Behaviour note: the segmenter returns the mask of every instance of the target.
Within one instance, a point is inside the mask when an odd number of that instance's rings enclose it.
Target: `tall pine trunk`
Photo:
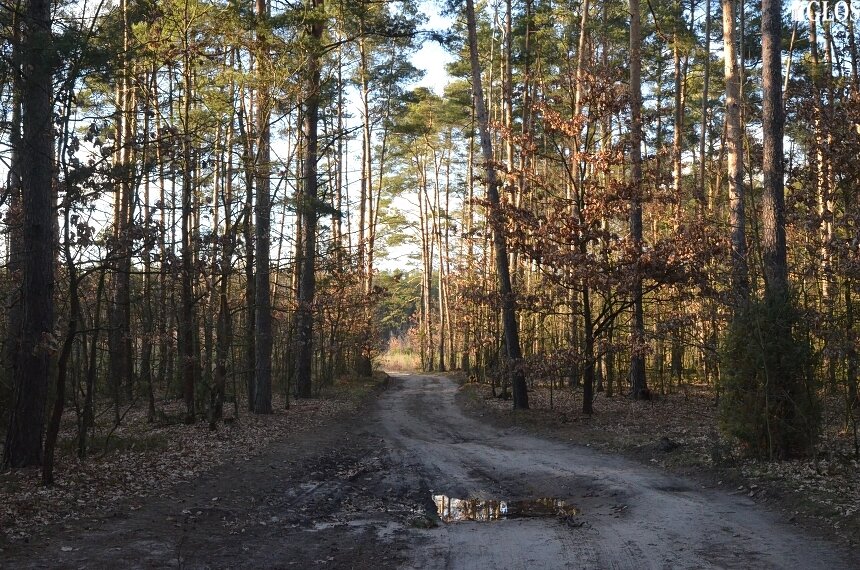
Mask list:
[[[133,62],[129,59],[131,26],[128,2],[124,0],[121,4],[123,43],[124,48],[118,84],[116,90],[116,153],[114,159],[115,174],[120,178],[115,180],[114,227],[115,260],[110,316],[110,330],[108,335],[109,357],[109,377],[113,393],[115,421],[119,422],[119,408],[122,387],[125,387],[127,399],[131,400],[133,383],[130,327],[131,249],[131,230],[134,203],[132,192],[133,185],[132,174],[134,170],[132,149],[133,145],[135,95],[132,73]]]
[[[708,137],[709,86],[710,81],[711,23],[711,0],[705,0],[705,12],[704,33],[705,37],[704,54],[704,64],[701,114],[701,130],[699,144],[699,168],[696,195],[698,213],[701,214],[705,209],[707,200],[706,195],[706,145]]]
[[[493,152],[487,114],[482,87],[481,70],[478,58],[478,51],[475,10],[473,0],[467,0],[466,5],[469,48],[476,116],[480,134],[481,149],[486,168],[487,194],[489,205],[489,219],[493,235],[493,246],[499,290],[502,307],[502,321],[508,361],[512,377],[511,381],[514,409],[529,409],[527,388],[521,353],[514,295],[512,289],[505,231],[499,193],[499,184],[493,164]]]
[[[9,244],[6,270],[18,285],[11,287],[6,302],[6,325],[3,355],[6,377],[10,386],[14,378],[20,346],[21,327],[23,316],[21,279],[25,252],[22,233],[23,225],[21,186],[22,148],[21,142],[22,116],[21,51],[21,25],[20,17],[16,17],[12,23],[12,51],[11,58],[12,66],[11,121],[9,138],[10,158],[7,188],[10,203],[6,219]]]
[[[253,413],[268,414],[272,412],[271,396],[272,372],[272,315],[270,281],[270,218],[271,212],[270,179],[271,161],[269,113],[270,107],[266,74],[268,73],[267,34],[264,24],[267,19],[267,0],[256,0],[256,12],[258,29],[259,55],[257,62],[257,72],[262,77],[261,86],[257,92],[257,121],[258,143],[256,162],[255,253],[256,261],[255,284],[255,352]]]
[[[784,114],[782,100],[781,50],[782,0],[762,0],[762,22],[763,142],[763,179],[761,240],[766,289],[769,294],[784,296],[788,293],[788,278],[785,224],[783,147]]]
[[[731,288],[736,306],[745,303],[749,297],[749,289],[746,247],[744,189],[743,180],[743,149],[740,100],[740,87],[737,60],[735,49],[735,0],[722,0],[723,20],[724,70],[726,89],[726,107],[725,114],[726,126],[727,168],[728,172],[731,244]]]
[[[301,277],[299,281],[296,318],[296,392],[300,398],[310,398],[312,394],[313,332],[314,315],[313,310],[316,288],[315,268],[318,186],[317,171],[318,149],[318,132],[321,74],[321,43],[324,27],[323,10],[325,0],[309,0],[308,7],[313,10],[308,31],[311,39],[310,51],[306,61],[306,74],[304,121],[303,193],[300,207],[303,234],[302,239]]]
[[[20,331],[19,348],[15,359],[13,378],[13,395],[2,461],[2,467],[23,467],[41,464],[45,412],[52,348],[50,340],[54,322],[54,268],[56,236],[53,203],[54,143],[52,89],[54,59],[51,26],[51,2],[47,0],[29,0],[23,20],[21,57],[22,69],[28,70],[21,77],[23,129],[21,144],[25,152],[20,153],[23,220],[21,235],[23,248],[21,301],[23,309]]]
[[[185,423],[194,423],[196,419],[195,399],[196,395],[197,357],[195,350],[196,306],[194,295],[194,282],[196,274],[194,260],[193,204],[194,162],[190,116],[191,110],[191,95],[193,88],[190,48],[190,32],[186,31],[184,42],[185,53],[183,75],[183,105],[182,118],[183,126],[182,149],[181,226],[181,255],[182,259],[181,272],[181,317],[179,321],[179,349],[183,394],[186,410]],[[186,18],[189,17],[189,0],[185,1]]]
[[[631,238],[637,258],[632,289],[633,311],[633,328],[631,337],[631,367],[630,371],[632,394],[635,399],[648,398],[646,379],[644,348],[645,336],[643,305],[643,290],[642,277],[638,262],[642,252],[643,230],[641,197],[642,193],[642,159],[641,152],[642,130],[641,55],[641,28],[639,0],[630,0],[630,96],[631,132],[630,136],[631,168],[631,197],[629,207],[629,222]]]

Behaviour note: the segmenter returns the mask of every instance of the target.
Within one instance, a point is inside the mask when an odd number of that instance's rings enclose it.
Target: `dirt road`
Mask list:
[[[500,432],[464,415],[454,403],[456,385],[440,377],[403,376],[399,378],[379,406],[383,433],[401,467],[395,470],[422,474],[434,494],[457,497],[517,501],[553,498],[579,510],[575,516],[512,519],[496,522],[461,522],[448,524],[429,531],[425,541],[412,552],[411,564],[423,568],[760,568],[856,568],[830,545],[807,537],[758,508],[748,498],[704,489],[627,460],[598,453],[584,447],[546,440],[512,430]]]
[[[318,433],[281,443],[249,461],[240,459],[162,497],[148,499],[142,508],[120,508],[106,517],[70,523],[31,544],[6,546],[0,553],[0,567],[7,568],[455,568],[631,568],[856,568],[860,565],[831,544],[805,536],[743,497],[704,489],[642,465],[568,443],[542,439],[515,429],[500,430],[465,415],[455,402],[456,383],[440,376],[393,375],[389,386],[361,416],[345,418]]]

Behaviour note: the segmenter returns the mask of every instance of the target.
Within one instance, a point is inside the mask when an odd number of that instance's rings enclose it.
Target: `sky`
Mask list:
[[[426,41],[421,49],[412,56],[412,63],[419,69],[425,70],[425,77],[415,85],[431,88],[437,95],[442,95],[445,85],[449,82],[450,78],[444,67],[453,60],[453,56],[436,42]],[[428,18],[425,29],[442,31],[450,28],[452,23],[451,18],[442,15],[440,3],[435,0],[424,0],[421,5],[422,10]]]
[[[455,58],[436,42],[427,39],[419,50],[411,56],[411,61],[416,68],[424,71],[424,76],[410,87],[426,87],[441,96],[450,79],[445,66]],[[390,248],[386,255],[377,257],[376,264],[378,270],[398,270],[407,267],[417,266],[419,262],[410,259],[410,255],[420,253],[420,245],[415,241]],[[422,0],[421,10],[428,19],[422,28],[426,30],[444,31],[450,28],[453,20],[441,14],[441,4],[436,0]],[[348,159],[352,165],[350,169],[354,172],[359,170],[360,148],[355,144],[350,147],[351,155]],[[392,205],[407,213],[417,214],[413,205],[403,198],[397,198]],[[359,102],[356,99],[354,114],[360,117]]]

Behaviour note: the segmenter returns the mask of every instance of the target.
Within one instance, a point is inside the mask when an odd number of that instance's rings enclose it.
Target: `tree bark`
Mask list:
[[[218,311],[216,325],[216,338],[214,375],[209,410],[209,428],[214,429],[216,423],[222,419],[227,379],[227,364],[233,340],[233,324],[228,297],[232,272],[231,264],[235,247],[235,230],[232,224],[233,182],[233,160],[229,152],[233,145],[234,133],[234,118],[231,114],[227,132],[226,147],[227,151],[222,158],[227,164],[218,167],[224,169],[223,186],[221,195],[224,212],[224,220],[220,268],[221,273],[218,297]],[[235,97],[236,92],[235,85],[231,83],[231,98]],[[216,201],[213,206],[216,210],[219,206]]]
[[[244,349],[245,379],[248,401],[248,409],[252,411],[255,400],[255,375],[256,341],[255,322],[256,292],[254,259],[255,255],[254,244],[253,201],[255,178],[253,168],[253,148],[248,115],[245,105],[245,98],[243,94],[240,98],[240,107],[238,115],[238,124],[243,141],[242,154],[242,161],[244,166],[245,184],[245,198],[243,216],[243,235],[245,250],[245,318],[244,329],[245,345]]]
[[[641,28],[639,0],[630,0],[629,4],[631,17],[630,26],[630,89],[631,123],[630,143],[631,147],[631,190],[632,196],[629,203],[629,222],[631,238],[637,258],[632,289],[633,309],[633,328],[631,336],[631,385],[633,397],[637,399],[648,397],[645,368],[645,358],[641,347],[645,340],[642,276],[638,265],[642,250],[643,231],[641,198],[642,190],[642,164],[641,149],[642,133],[641,54]]]
[[[680,214],[683,202],[682,191],[682,169],[683,135],[685,112],[685,74],[682,65],[680,42],[680,31],[683,12],[680,1],[676,5],[675,21],[673,38],[674,85],[675,89],[674,98],[674,120],[672,154],[672,169],[674,198],[676,202],[674,210],[674,230],[678,232],[680,225]]]
[[[705,14],[704,33],[705,37],[704,56],[704,62],[701,115],[701,130],[699,144],[699,173],[696,196],[698,212],[702,214],[706,205],[706,144],[708,136],[709,85],[710,81],[711,23],[711,0],[705,0]]]
[[[148,244],[146,250],[142,252],[144,265],[143,301],[143,334],[140,364],[140,381],[146,388],[147,403],[148,407],[147,415],[148,421],[152,422],[155,418],[155,403],[152,366],[152,360],[155,313],[153,306],[152,275],[152,258],[150,246]],[[156,64],[152,63],[149,70],[148,79],[148,88],[145,100],[143,135],[143,142],[141,152],[141,160],[144,169],[148,168],[151,158],[151,117],[156,116],[151,107],[153,98],[157,96],[157,71]],[[152,218],[153,214],[151,198],[151,179],[147,172],[144,182],[144,193],[143,206],[144,226],[151,232],[153,227]]]
[[[182,159],[183,163],[181,195],[181,253],[182,259],[181,274],[181,316],[179,326],[179,348],[184,400],[186,409],[185,423],[194,423],[196,419],[195,399],[197,368],[197,357],[195,350],[196,305],[194,295],[194,279],[196,274],[194,262],[193,213],[193,178],[195,169],[190,117],[191,109],[191,95],[193,88],[190,48],[190,32],[186,30],[183,78],[183,114]],[[189,9],[188,0],[185,1],[186,19]]]
[[[307,57],[304,120],[304,154],[303,193],[300,205],[303,233],[303,244],[301,277],[299,281],[296,318],[297,349],[296,354],[296,390],[299,397],[310,398],[312,394],[313,330],[314,317],[313,312],[316,288],[315,270],[318,186],[317,171],[318,149],[318,131],[321,72],[321,43],[324,27],[323,13],[324,0],[308,0],[308,6],[313,12],[308,30],[311,40],[310,52]]]
[[[270,281],[270,242],[271,190],[270,177],[271,163],[270,137],[268,80],[265,76],[269,71],[266,66],[269,58],[266,35],[268,32],[263,25],[268,17],[266,0],[256,0],[256,13],[258,29],[259,55],[257,62],[257,71],[261,78],[260,87],[257,92],[257,120],[258,144],[256,161],[255,253],[256,261],[255,284],[255,340],[254,395],[252,411],[258,414],[272,414],[272,315]]]
[[[133,182],[132,175],[134,168],[132,157],[134,122],[135,96],[132,80],[132,62],[129,57],[131,24],[127,0],[122,0],[121,5],[123,47],[118,84],[116,88],[116,146],[114,160],[115,181],[114,216],[114,254],[115,260],[110,315],[110,330],[108,335],[109,357],[108,373],[113,393],[115,422],[119,422],[119,409],[122,388],[125,388],[127,399],[131,399],[133,383],[133,364],[131,352],[132,346],[130,333],[131,245],[130,233],[134,202],[132,195]]]
[[[22,109],[23,88],[21,82],[21,57],[22,53],[21,34],[22,23],[17,11],[12,24],[11,85],[11,127],[9,136],[10,158],[7,186],[10,204],[5,219],[9,234],[9,246],[7,264],[7,272],[18,286],[12,286],[7,299],[6,331],[3,357],[8,379],[14,380],[17,358],[20,352],[21,328],[23,316],[21,276],[26,253],[22,232],[23,227],[22,182]]]
[[[478,52],[475,10],[473,0],[467,0],[466,5],[469,48],[477,123],[479,127],[481,147],[486,169],[487,187],[487,195],[489,203],[489,219],[493,232],[493,245],[499,292],[501,298],[503,327],[508,360],[512,377],[513,409],[528,409],[528,395],[519,339],[515,298],[512,290],[504,223],[500,209],[499,184],[493,164],[493,153],[483,92]]]
[[[781,34],[782,26],[782,0],[762,0],[762,71],[763,93],[763,177],[761,241],[766,291],[774,295],[786,295],[789,287],[787,261],[785,225],[783,146],[784,116],[782,101]]]
[[[68,291],[70,303],[70,315],[57,364],[55,393],[51,415],[48,424],[45,442],[45,454],[42,472],[42,484],[48,486],[54,484],[54,458],[66,396],[66,387],[69,363],[81,313],[79,291],[79,279],[70,245],[70,201],[67,196],[64,211],[64,241],[63,245],[66,269],[68,273]]]
[[[359,63],[361,110],[363,116],[362,133],[362,161],[359,207],[358,246],[358,264],[362,290],[367,299],[372,289],[372,257],[370,240],[371,228],[374,217],[372,162],[372,121],[371,117],[369,75],[367,47],[363,18],[361,19],[359,33],[362,37],[359,41]],[[364,309],[364,320],[362,324],[361,337],[357,351],[355,362],[356,374],[367,377],[372,375],[371,347],[372,343],[372,311],[367,305]]]
[[[23,129],[21,144],[21,177],[23,220],[21,235],[25,256],[22,262],[22,287],[21,300],[23,309],[19,347],[14,364],[13,395],[1,466],[15,468],[41,464],[45,412],[51,356],[53,350],[55,230],[53,202],[54,144],[52,95],[55,58],[53,53],[51,3],[47,0],[29,0],[23,20],[21,60],[23,69],[28,70],[21,77]]]
[[[727,172],[729,187],[729,194],[731,245],[731,287],[736,305],[744,303],[749,299],[749,287],[746,246],[744,190],[743,179],[743,148],[740,100],[740,89],[735,42],[735,0],[722,0],[723,20],[724,70],[726,89],[726,122]]]

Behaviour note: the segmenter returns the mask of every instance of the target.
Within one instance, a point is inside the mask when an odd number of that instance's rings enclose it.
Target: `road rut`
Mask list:
[[[458,386],[444,376],[394,375],[388,392],[379,403],[379,424],[400,472],[414,473],[433,493],[452,497],[510,501],[549,498],[562,500],[578,509],[577,516],[515,519],[490,522],[454,522],[426,532],[419,546],[412,551],[410,565],[416,568],[630,568],[847,568],[858,567],[830,543],[807,536],[759,507],[746,497],[708,489],[626,459],[597,452],[589,448],[529,435],[516,428],[500,430],[464,414],[454,401]]]

